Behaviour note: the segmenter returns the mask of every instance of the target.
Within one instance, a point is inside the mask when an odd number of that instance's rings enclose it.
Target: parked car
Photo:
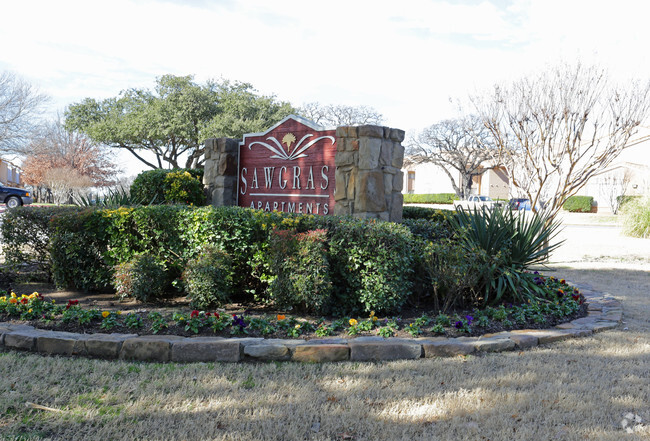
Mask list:
[[[508,205],[511,210],[530,210],[531,208],[530,202],[528,199],[524,198],[511,198]]]
[[[529,199],[525,198],[514,198],[509,200],[509,205],[508,205],[511,210],[520,210],[531,211],[531,203]],[[537,210],[538,211],[542,209],[543,205],[538,202],[536,206]]]
[[[31,204],[33,200],[30,196],[30,194],[27,190],[18,188],[8,187],[0,184],[0,204],[3,203],[5,204],[7,208],[14,208],[23,205]]]
[[[454,207],[460,207],[471,210],[479,208],[494,208],[500,205],[487,196],[475,195],[471,195],[465,200],[454,201]]]

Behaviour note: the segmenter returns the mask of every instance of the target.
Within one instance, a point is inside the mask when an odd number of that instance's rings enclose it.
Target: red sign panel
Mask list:
[[[311,122],[301,117],[289,116],[275,126],[263,133],[245,134],[239,148],[238,189],[238,205],[263,210],[325,215],[332,213],[334,204],[336,139],[334,130],[321,130]]]

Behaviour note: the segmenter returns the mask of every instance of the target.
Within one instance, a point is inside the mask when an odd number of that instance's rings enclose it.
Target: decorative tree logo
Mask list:
[[[271,159],[276,159],[293,160],[308,156],[305,152],[312,146],[319,141],[323,139],[329,139],[334,146],[335,138],[332,136],[322,136],[312,140],[303,146],[303,144],[309,138],[314,136],[314,134],[307,134],[300,139],[300,140],[289,154],[285,151],[281,143],[274,137],[268,137],[267,140],[273,142],[274,145],[260,141],[250,143],[248,147],[249,151],[253,145],[257,144],[261,145],[273,153],[275,154],[269,157]],[[282,139],[282,143],[286,144],[287,148],[288,152],[291,146],[296,140],[294,133],[287,133]]]

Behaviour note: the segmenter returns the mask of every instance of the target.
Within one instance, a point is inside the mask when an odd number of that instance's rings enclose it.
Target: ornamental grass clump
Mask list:
[[[202,248],[196,257],[188,261],[182,275],[183,287],[192,305],[198,308],[205,308],[211,306],[220,306],[231,301],[233,276],[232,260],[228,254],[214,246],[209,245]]]
[[[637,198],[629,201],[623,206],[622,211],[624,216],[623,229],[623,233],[629,236],[641,238],[650,238],[650,195],[647,195],[642,198]]]

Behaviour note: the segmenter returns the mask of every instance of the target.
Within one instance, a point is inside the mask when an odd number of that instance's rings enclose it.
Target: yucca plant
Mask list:
[[[119,187],[115,189],[108,189],[107,193],[103,198],[93,201],[89,197],[79,196],[75,198],[75,205],[87,207],[90,206],[115,207],[126,206],[142,205],[144,201],[140,198],[134,197],[123,187]]]
[[[480,209],[469,211],[459,208],[456,217],[449,219],[459,239],[467,250],[481,250],[486,258],[482,279],[483,303],[490,304],[508,300],[517,302],[541,296],[545,293],[534,283],[533,278],[526,271],[531,265],[544,262],[549,254],[562,243],[551,243],[559,231],[560,223],[546,216],[535,213],[531,217],[524,213],[513,213],[509,211]]]

